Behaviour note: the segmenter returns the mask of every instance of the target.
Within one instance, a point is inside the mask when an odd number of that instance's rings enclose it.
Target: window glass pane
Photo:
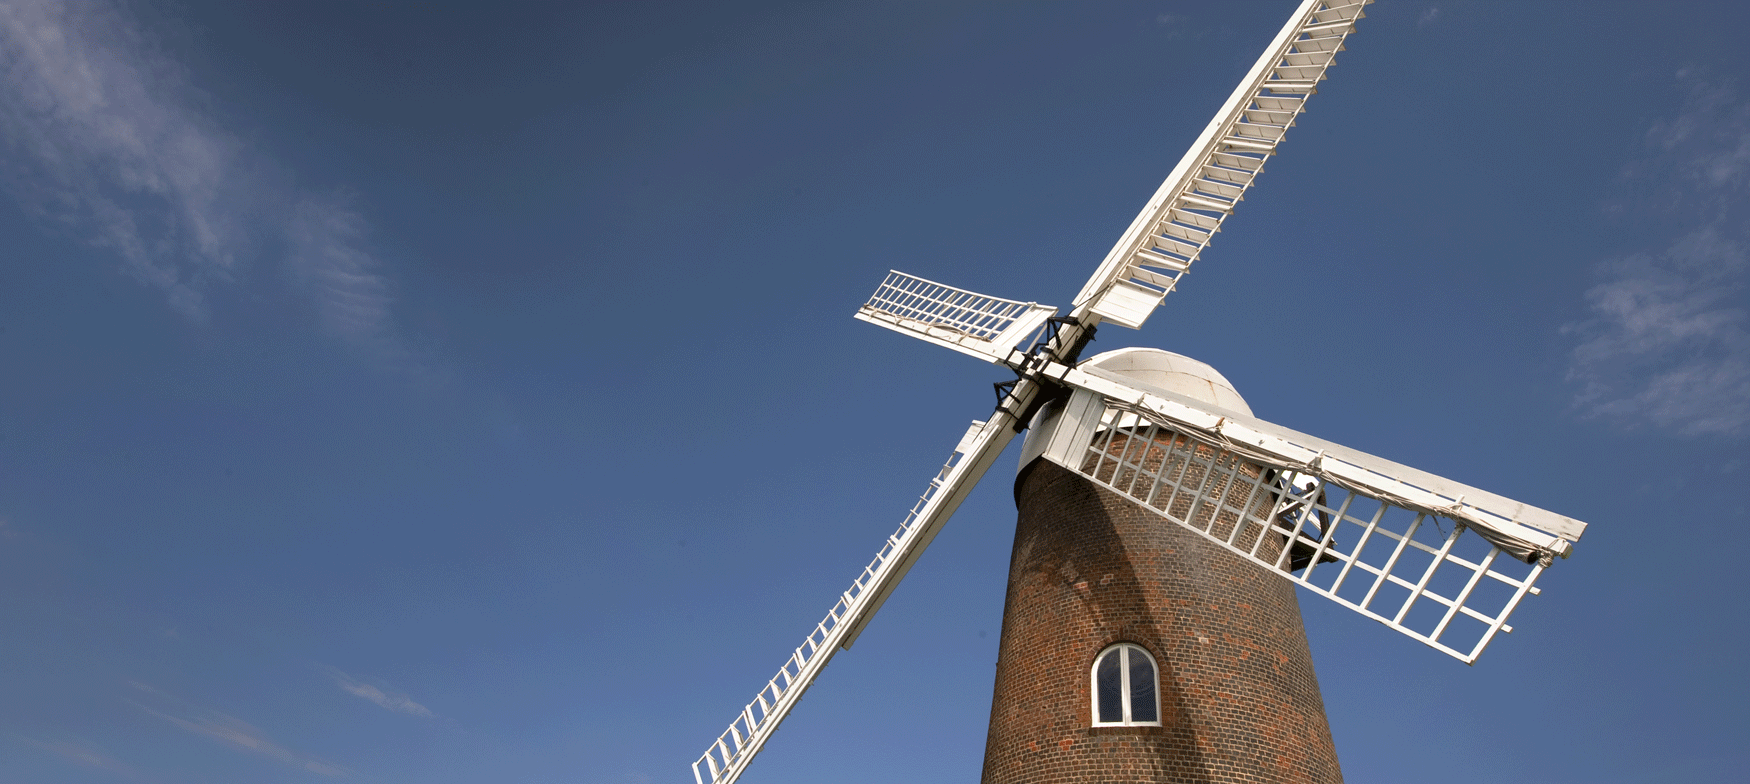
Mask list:
[[[1104,723],[1115,723],[1123,721],[1122,708],[1121,657],[1122,649],[1113,649],[1103,656],[1097,667],[1097,678],[1098,721]]]
[[[1128,656],[1131,697],[1131,720],[1137,722],[1154,722],[1159,720],[1154,667],[1141,651],[1137,650]]]

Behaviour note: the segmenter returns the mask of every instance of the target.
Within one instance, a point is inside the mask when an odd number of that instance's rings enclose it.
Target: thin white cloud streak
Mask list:
[[[216,710],[189,706],[157,689],[144,684],[132,683],[135,688],[153,696],[157,702],[177,702],[176,706],[163,711],[133,700],[127,701],[143,712],[163,720],[189,733],[216,741],[234,748],[267,757],[296,768],[331,778],[346,776],[351,770],[295,753],[269,740],[260,730],[241,720]]]
[[[263,249],[287,247],[283,260],[316,306],[318,321],[335,336],[381,348],[392,342],[387,282],[365,244],[369,231],[364,218],[335,199],[311,194],[285,184],[271,160],[243,143],[202,108],[205,97],[191,84],[186,70],[159,48],[124,12],[109,3],[0,0],[0,176],[23,209],[38,220],[62,226],[81,241],[115,252],[130,275],[163,292],[172,308],[197,322],[209,317],[215,294],[240,283],[239,266],[264,255]]]
[[[1440,8],[1431,6],[1422,12],[1419,17],[1417,23],[1418,28],[1425,28],[1437,22],[1441,16]]]
[[[107,771],[128,777],[138,775],[133,768],[116,760],[87,742],[78,742],[66,740],[48,741],[20,736],[19,740],[43,751],[53,754],[79,766]]]
[[[387,710],[422,717],[432,717],[433,713],[426,707],[414,701],[407,695],[394,692],[387,692],[375,686],[357,679],[337,669],[330,667],[323,667],[324,672],[345,692],[367,700]]]
[[[287,230],[290,264],[314,296],[322,325],[331,334],[356,341],[374,341],[382,339],[392,301],[387,280],[376,272],[378,261],[358,247],[367,230],[363,217],[338,200],[306,197],[295,206]]]
[[[1750,314],[1744,295],[1749,271],[1744,191],[1750,183],[1750,102],[1740,99],[1731,83],[1708,80],[1694,68],[1676,74],[1687,93],[1678,114],[1652,123],[1645,137],[1651,155],[1624,168],[1625,182],[1645,188],[1640,206],[1675,213],[1697,226],[1657,253],[1636,253],[1605,261],[1595,267],[1596,283],[1584,293],[1590,317],[1564,326],[1562,331],[1576,340],[1570,356],[1569,379],[1580,386],[1574,402],[1581,411],[1633,426],[1648,425],[1686,435],[1750,435]],[[1617,203],[1611,210],[1622,214],[1630,205]]]

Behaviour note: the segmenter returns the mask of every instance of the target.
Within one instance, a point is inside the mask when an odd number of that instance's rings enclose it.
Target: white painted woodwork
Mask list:
[[[859,319],[994,363],[1000,363],[1018,348],[1024,350],[1039,337],[1047,319],[1057,313],[1054,307],[978,294],[891,270],[871,298],[854,316]]]
[[[1015,434],[1015,418],[1000,413],[984,422],[974,422],[896,532],[887,538],[874,557],[785,663],[692,767],[696,784],[729,784],[737,778],[839,649],[849,649],[879,608]],[[1010,399],[1037,393],[1029,384]]]
[[[1368,0],[1351,3],[1305,0],[1161,185],[1071,303],[1077,314],[1088,310],[1100,318],[1137,329],[1207,247],[1282,140],[1329,67]],[[1111,292],[1129,285],[1156,293],[1152,305],[1122,294],[1110,302]]]
[[[1211,392],[1184,394],[1148,384],[1128,372],[1161,357],[1156,377],[1190,369],[1186,359],[1164,351],[1120,351],[1131,367],[1119,372],[1100,366],[1101,354],[1076,369],[1051,363],[1040,372],[1076,388],[1066,403],[1037,417],[1023,452],[1023,466],[1038,456],[1069,469],[1303,587],[1460,660],[1472,664],[1499,632],[1512,630],[1505,622],[1555,556],[1566,557],[1585,529],[1583,523],[1211,404]],[[1270,557],[1260,556],[1271,536],[1298,541],[1334,563],[1314,563],[1296,573],[1289,568],[1289,547]],[[1219,515],[1205,515],[1198,527],[1199,510],[1212,503],[1235,525],[1212,525]],[[1261,492],[1273,499],[1266,511],[1230,499],[1251,499]],[[1262,466],[1266,471],[1249,475],[1240,463]],[[1170,513],[1179,504],[1187,510],[1182,517]],[[1304,487],[1299,496],[1285,490]]]
[[[1105,289],[1091,304],[1090,310],[1104,321],[1114,323],[1134,329],[1139,328],[1153,310],[1163,300],[1164,292],[1141,285],[1128,280],[1120,280]],[[1153,278],[1153,273],[1143,273]]]

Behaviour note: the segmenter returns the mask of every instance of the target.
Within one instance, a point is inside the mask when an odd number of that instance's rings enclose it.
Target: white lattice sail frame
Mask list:
[[[1076,370],[1059,365],[1043,371],[1077,388],[1054,412],[1043,457],[1084,477],[1278,575],[1466,663],[1474,663],[1497,633],[1513,631],[1506,621],[1554,558],[1566,556],[1585,528],[1583,523],[1288,429],[1086,366]],[[1300,570],[1290,567],[1295,551],[1309,562]]]
[[[692,766],[696,784],[730,784],[745,769],[838,650],[850,648],[875,613],[1016,433],[1014,418],[1000,414],[985,421],[974,421],[896,531],[888,537],[870,562],[769,681]]]
[[[991,362],[1001,362],[1017,350],[1030,347],[1042,334],[1047,320],[1058,312],[1054,307],[990,296],[938,283],[897,271],[890,271],[870,299],[854,317],[875,324]]]
[[[1323,80],[1369,1],[1337,2],[1305,0],[1122,235],[1071,304],[1078,315],[1088,311],[1106,321],[1138,329],[1203,252],[1241,201]]]

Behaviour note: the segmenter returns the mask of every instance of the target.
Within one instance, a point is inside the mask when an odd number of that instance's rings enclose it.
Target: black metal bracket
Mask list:
[[[1047,333],[1013,364],[1005,363],[1016,373],[1017,379],[993,384],[998,399],[997,411],[1014,416],[1016,433],[1024,430],[1042,407],[1054,401],[1059,401],[1068,397],[1069,389],[1061,381],[1039,374],[1039,370],[1051,361],[1073,366],[1087,344],[1094,339],[1095,327],[1083,328],[1072,346],[1053,348],[1061,338],[1062,327],[1080,324],[1076,319],[1065,316],[1054,316],[1046,320]],[[1043,388],[1022,411],[1013,411],[1007,408],[1007,403],[1020,379],[1031,378]]]
[[[1081,353],[1088,343],[1094,340],[1097,327],[1085,327],[1075,343],[1058,352],[1057,361],[1072,366],[1078,362]],[[1058,339],[1061,326],[1078,323],[1075,319],[1065,316],[1054,316],[1047,320],[1049,342],[1055,343]]]
[[[1021,378],[1017,377],[1017,379],[994,383],[993,386],[997,399],[997,405],[1000,410],[1003,405],[1008,399]]]

